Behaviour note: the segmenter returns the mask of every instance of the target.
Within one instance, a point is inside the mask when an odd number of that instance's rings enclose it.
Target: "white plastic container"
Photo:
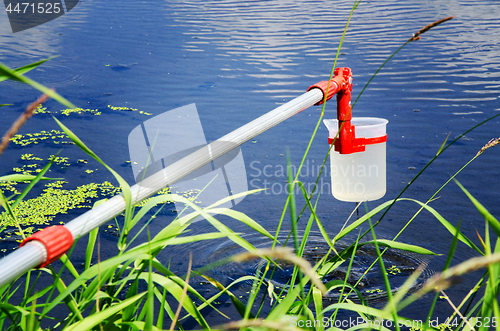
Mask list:
[[[365,146],[365,151],[349,154],[341,154],[332,147],[330,155],[331,188],[333,196],[337,199],[343,201],[356,202],[376,200],[382,198],[386,192],[386,142],[382,142]],[[384,136],[386,133],[386,124],[388,123],[387,119],[364,117],[352,118],[351,125],[355,126],[355,132],[356,138],[375,138]],[[337,135],[338,129],[338,120],[334,119],[328,119],[323,121],[329,131],[329,137],[333,139]]]

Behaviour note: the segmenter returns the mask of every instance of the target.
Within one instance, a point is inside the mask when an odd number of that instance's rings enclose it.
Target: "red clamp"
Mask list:
[[[348,154],[365,151],[365,145],[375,144],[387,141],[387,135],[381,137],[369,138],[356,138],[355,133],[355,126],[351,124],[352,115],[351,108],[352,73],[350,68],[336,68],[334,72],[334,76],[330,83],[327,91],[328,81],[322,81],[310,87],[308,91],[314,88],[319,88],[323,93],[327,101],[332,98],[334,94],[337,94],[337,116],[339,127],[339,132],[338,137],[335,142],[335,150],[341,154]],[[333,138],[329,138],[329,144],[333,143]],[[322,104],[324,99],[316,105]]]
[[[316,104],[317,105],[323,104],[323,101],[327,101],[331,99],[334,95],[342,91],[349,91],[349,103],[350,101],[350,91],[352,91],[352,74],[350,68],[337,68],[334,72],[334,77],[330,81],[322,81],[309,87],[307,91],[309,91],[314,88],[319,88],[323,93],[323,97],[321,101]],[[324,99],[326,94],[326,100]]]
[[[47,258],[45,262],[41,264],[38,268],[44,267],[60,258],[64,253],[70,249],[73,243],[73,237],[70,231],[64,226],[59,225],[55,226],[49,227],[37,232],[24,240],[20,245],[20,247],[24,246],[28,242],[35,240],[43,243],[47,251]]]

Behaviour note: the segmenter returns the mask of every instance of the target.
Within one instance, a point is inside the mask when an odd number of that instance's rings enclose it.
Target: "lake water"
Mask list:
[[[5,13],[0,21],[0,61],[13,68],[53,56],[58,56],[26,75],[52,88],[79,107],[100,110],[100,117],[87,113],[65,116],[57,112],[65,108],[51,99],[44,105],[130,183],[134,183],[127,138],[132,129],[151,117],[184,105],[196,103],[207,141],[212,141],[305,92],[309,86],[328,77],[352,5],[352,1],[251,1],[243,3],[233,1],[145,2],[84,0],[70,12],[51,22],[16,34],[12,33]],[[370,208],[395,197],[436,153],[448,135],[453,138],[500,111],[500,5],[495,1],[363,1],[352,17],[337,65],[350,67],[354,75],[353,99],[387,57],[423,26],[453,14],[454,19],[423,34],[421,40],[409,44],[390,61],[372,82],[353,109],[353,116],[387,118],[387,193],[382,200],[367,203]],[[235,209],[244,212],[274,233],[287,196],[281,189],[286,183],[286,175],[280,171],[286,164],[286,147],[290,149],[292,164],[299,165],[320,114],[320,107],[312,107],[241,146],[250,189],[268,187],[268,191],[246,197]],[[500,127],[498,118],[467,134],[436,160],[403,196],[424,202],[491,139],[499,137]],[[499,175],[500,149],[496,147],[486,151],[459,175],[458,180],[494,215],[500,215],[500,180]],[[461,219],[463,233],[479,245],[475,230],[484,235],[484,220],[456,184],[452,183],[439,193],[440,198],[430,204],[454,225]],[[404,242],[421,246],[440,254],[447,254],[452,237],[428,212],[422,212],[398,239]],[[54,169],[52,175],[66,178],[68,190],[89,182],[114,181],[113,177],[91,160],[79,165],[76,160],[89,158],[74,146],[64,145],[60,156],[69,157],[70,166]],[[1,82],[1,102],[14,105],[1,108],[0,131],[4,131],[40,93],[16,82]],[[330,234],[337,234],[354,207],[353,203],[336,201],[324,187],[316,212]],[[199,243],[189,247],[167,250],[159,256],[182,274],[187,270],[187,250],[195,251],[195,265],[201,266],[224,242],[215,244]],[[32,153],[45,159],[62,147],[43,141],[23,148],[13,144],[1,157],[0,174],[11,173],[13,167],[22,166],[21,153]],[[419,208],[412,202],[400,202],[395,205],[377,228],[377,236],[392,239]],[[321,125],[309,152],[302,180],[305,184],[313,182],[328,150],[326,126]],[[21,129],[22,134],[59,129],[49,114],[38,114]],[[453,302],[458,303],[477,280],[468,277],[447,292]],[[101,239],[104,255],[114,255],[115,236],[103,232]],[[175,212],[168,210],[160,215],[151,226],[153,233],[173,219]],[[477,254],[460,243],[453,263],[458,263]],[[83,209],[75,209],[54,218],[53,223],[66,222],[81,213]],[[404,311],[406,316],[423,319],[426,314],[418,304]],[[444,264],[445,255],[429,260],[429,269],[439,271]],[[199,221],[192,229],[192,234],[213,231],[212,226]],[[436,316],[448,316],[452,310],[442,299],[436,310]],[[250,233],[249,228],[235,221],[225,221],[236,232]],[[325,118],[336,118],[336,103],[331,101],[326,107]],[[113,111],[109,106],[134,108],[139,111]],[[326,173],[320,183],[330,183]],[[304,228],[305,216],[298,227]],[[419,303],[425,307],[428,297]],[[76,262],[83,257],[76,252]]]

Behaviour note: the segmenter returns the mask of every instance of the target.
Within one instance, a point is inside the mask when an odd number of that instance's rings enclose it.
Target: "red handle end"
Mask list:
[[[43,243],[47,251],[47,260],[38,267],[41,268],[55,261],[61,257],[64,253],[70,249],[73,243],[73,237],[70,231],[64,226],[59,225],[55,226],[49,227],[37,232],[24,240],[20,245],[22,247],[28,242],[35,240]]]

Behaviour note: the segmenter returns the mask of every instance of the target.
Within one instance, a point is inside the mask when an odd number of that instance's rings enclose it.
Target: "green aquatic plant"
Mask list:
[[[48,225],[59,215],[68,213],[68,211],[77,208],[91,208],[94,200],[112,197],[118,193],[119,189],[106,181],[102,183],[92,183],[79,186],[74,189],[62,189],[63,185],[67,183],[66,181],[57,181],[46,184],[41,194],[34,198],[22,201],[12,210],[18,222],[21,226],[41,225]],[[3,212],[0,216],[0,226],[5,226],[12,227],[16,225],[7,212]]]
[[[70,165],[69,161],[69,157],[61,157],[53,155],[50,155],[49,160],[58,165],[61,165],[65,167],[69,167]]]
[[[30,154],[26,153],[28,154],[24,154],[21,156],[21,160],[36,160],[41,161],[44,159],[35,156],[32,154]]]
[[[38,105],[36,109],[33,112],[33,114],[49,114],[50,112],[46,110],[47,108],[42,106],[41,104],[39,105]]]
[[[60,113],[64,115],[69,116],[72,114],[76,114],[89,113],[97,116],[103,114],[97,109],[91,109],[75,108],[71,109],[70,108],[61,110],[60,109]]]
[[[71,143],[64,134],[65,133],[58,130],[54,130],[48,131],[42,130],[42,131],[34,133],[18,134],[14,135],[11,139],[11,143],[12,142],[23,147],[33,144],[37,144],[41,141],[50,141],[55,144],[71,144]]]
[[[110,110],[121,111],[130,111],[137,112],[137,111],[141,114],[150,116],[151,115],[153,114],[142,111],[138,111],[138,109],[134,108],[124,107],[120,107],[108,105],[108,108],[112,109]]]

